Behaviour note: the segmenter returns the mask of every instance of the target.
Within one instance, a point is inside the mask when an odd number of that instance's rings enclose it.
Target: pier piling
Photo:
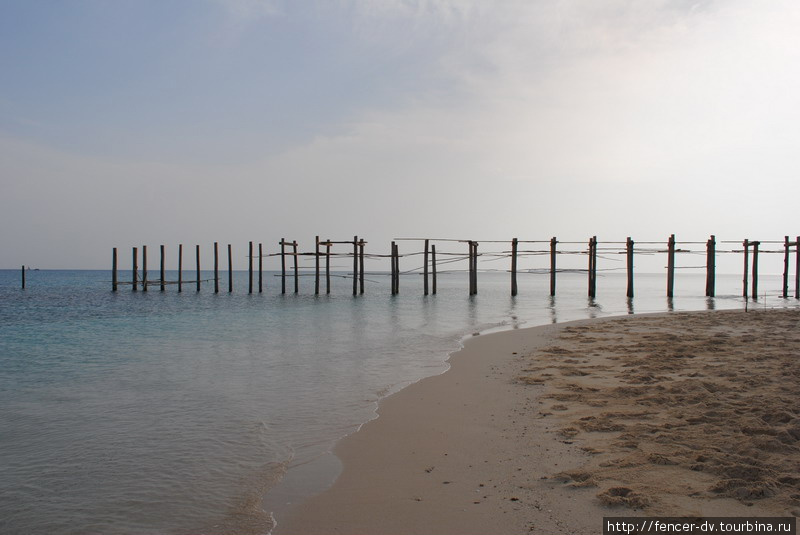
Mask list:
[[[218,242],[214,242],[214,293],[217,294],[219,293],[219,249]],[[199,278],[199,268],[198,270],[198,280]]]
[[[557,241],[557,237],[552,237],[550,241],[550,296],[555,296],[556,290],[556,267]]]
[[[428,272],[429,264],[428,266],[429,246],[429,239],[424,239],[424,257],[423,264],[424,288],[424,292],[423,292],[425,296],[429,295],[429,289]]]
[[[712,234],[707,242],[706,281],[706,296],[711,297],[715,297],[715,278],[716,256],[716,243],[715,236]]]
[[[198,243],[196,246],[196,290],[198,293],[201,289],[201,275],[200,252],[200,246]]]
[[[518,242],[518,238],[513,238],[512,241],[511,264],[511,296],[516,296],[518,292],[517,281],[517,258]]]
[[[118,289],[117,270],[118,262],[117,253],[117,249],[118,248],[114,247],[112,257],[112,291],[116,292]],[[22,286],[24,290],[25,285],[24,272],[24,265],[23,268],[23,284]]]
[[[431,249],[431,256],[432,278],[432,294],[435,295],[437,294],[437,278],[436,255],[436,248],[435,244],[432,244]]]
[[[248,293],[251,294],[253,293],[253,242],[249,240],[248,253]]]
[[[132,250],[132,291],[135,292],[137,291],[138,283],[138,251],[137,247],[133,247]]]
[[[673,298],[674,293],[674,282],[675,260],[675,235],[671,234],[668,240],[668,257],[667,290],[667,297]]]
[[[182,263],[183,245],[179,243],[178,254],[178,292],[182,294]]]
[[[147,287],[148,283],[147,278],[147,246],[143,244],[142,249],[142,291],[147,293]]]
[[[228,292],[231,293],[233,292],[233,283],[232,262],[232,248],[231,244],[228,244]]]
[[[627,297],[630,298],[634,297],[634,242],[631,237],[627,237],[626,244],[626,255],[627,277]]]
[[[162,243],[160,246],[160,290],[161,292],[165,291],[166,287],[165,274],[165,247]]]

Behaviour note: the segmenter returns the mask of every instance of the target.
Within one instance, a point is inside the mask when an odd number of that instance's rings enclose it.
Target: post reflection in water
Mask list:
[[[630,298],[627,298],[627,308],[628,314],[634,314],[634,311],[633,298],[628,297]]]
[[[596,319],[602,312],[602,306],[596,301],[594,297],[588,297],[588,314],[591,319]]]
[[[555,304],[555,296],[550,295],[549,298],[548,307],[550,315],[551,321],[552,324],[558,323],[558,317]]]

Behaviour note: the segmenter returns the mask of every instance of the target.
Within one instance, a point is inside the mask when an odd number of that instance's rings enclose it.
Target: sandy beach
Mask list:
[[[795,361],[800,353],[800,309],[677,313],[592,320],[473,337],[452,358],[450,371],[418,382],[381,402],[379,417],[339,443],[335,451],[345,469],[330,489],[295,507],[278,520],[277,535],[339,533],[401,534],[540,533],[597,534],[604,516],[796,516],[800,515],[800,421],[797,399],[800,371]]]

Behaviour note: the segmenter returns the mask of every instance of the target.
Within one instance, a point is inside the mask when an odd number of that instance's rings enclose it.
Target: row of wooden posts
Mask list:
[[[262,243],[258,243],[258,254],[254,255],[254,243],[250,241],[248,250],[249,293],[254,293],[254,259],[258,258],[258,292],[263,292],[263,257],[281,256],[281,292],[286,294],[287,256],[293,257],[294,292],[299,293],[299,275],[298,256],[305,255],[315,256],[315,295],[321,292],[321,258],[325,257],[325,292],[330,294],[331,284],[330,262],[332,245],[353,245],[353,295],[364,294],[364,277],[365,241],[354,236],[352,241],[317,240],[315,253],[299,253],[297,241],[280,240],[280,253],[264,255]],[[160,245],[160,280],[148,282],[147,261],[147,246],[142,246],[142,276],[139,280],[138,248],[132,247],[132,280],[128,282],[118,281],[118,248],[113,248],[112,267],[112,290],[116,292],[120,284],[131,284],[133,291],[147,291],[150,284],[158,285],[163,292],[167,284],[177,284],[179,293],[184,283],[195,284],[198,292],[202,282],[214,281],[214,293],[219,293],[219,244],[214,242],[214,275],[212,279],[201,280],[200,257],[200,245],[195,246],[195,280],[183,281],[183,245],[178,246],[178,281],[166,281],[165,276],[165,247]],[[760,241],[746,240],[742,243],[744,260],[743,297],[758,297],[758,260]],[[437,274],[436,245],[429,239],[419,239],[424,242],[423,277],[423,295],[437,294]],[[784,241],[783,297],[788,298],[790,248],[795,248],[795,298],[800,298],[800,237],[791,242],[787,236]],[[715,297],[716,238],[712,235],[706,243],[706,296]],[[478,242],[471,240],[450,240],[468,244],[469,295],[478,293]],[[596,298],[598,241],[594,235],[588,242],[588,297]],[[678,248],[674,233],[667,241],[667,297],[674,297],[675,258],[676,252],[688,252]],[[396,241],[391,241],[391,294],[398,295],[401,271],[399,247]],[[629,236],[625,243],[627,282],[627,297],[634,298],[634,242]],[[518,295],[517,273],[517,261],[520,243],[548,243],[544,242],[525,242],[514,238],[511,242],[511,296]],[[558,241],[555,237],[549,240],[550,272],[550,296],[556,295],[556,262]],[[228,292],[233,292],[232,247],[228,243]],[[23,266],[22,279],[23,289],[25,285],[25,271]]]

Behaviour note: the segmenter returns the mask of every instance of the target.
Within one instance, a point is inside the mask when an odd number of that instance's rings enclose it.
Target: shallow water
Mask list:
[[[130,288],[111,293],[108,271],[40,271],[28,273],[26,291],[19,288],[19,271],[0,271],[0,506],[0,533],[94,534],[211,533],[227,528],[259,530],[270,521],[260,502],[276,505],[321,489],[336,475],[337,463],[328,453],[336,441],[373,417],[377,401],[411,382],[444,371],[448,354],[458,348],[462,338],[476,332],[619,314],[743,307],[740,276],[718,276],[716,299],[703,298],[705,277],[685,273],[677,277],[675,298],[666,299],[664,275],[637,275],[635,299],[626,299],[624,274],[600,275],[596,300],[587,299],[585,273],[559,273],[557,297],[549,298],[549,275],[519,274],[519,296],[510,298],[507,273],[480,273],[478,296],[468,297],[465,273],[439,275],[438,295],[423,297],[421,276],[403,276],[400,296],[391,296],[386,274],[370,274],[365,295],[353,298],[351,280],[335,277],[332,295],[313,296],[313,278],[302,276],[300,294],[280,295],[278,279],[269,274],[265,293],[247,295],[247,273],[235,272],[235,292],[215,294],[208,284],[198,294],[191,285],[131,293]],[[761,276],[762,298],[749,306],[797,306],[796,299],[779,299],[781,277]],[[268,492],[288,469],[286,481],[273,495]]]

